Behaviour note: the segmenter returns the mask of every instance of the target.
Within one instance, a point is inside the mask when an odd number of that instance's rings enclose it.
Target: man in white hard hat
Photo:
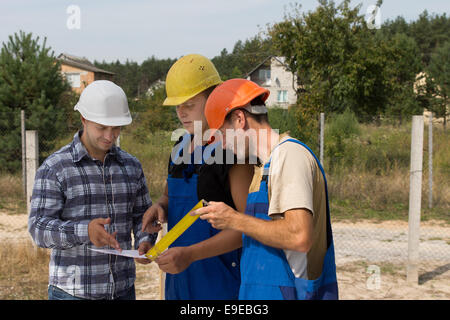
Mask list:
[[[120,87],[109,81],[101,80],[92,83],[84,89],[74,109],[80,112],[83,129],[75,134],[73,141],[48,157],[37,171],[32,197],[28,228],[33,239],[39,247],[52,249],[49,271],[49,300],[105,299],[135,299],[135,265],[133,259],[122,256],[100,253],[89,249],[99,247],[121,250],[132,248],[131,232],[134,232],[134,248],[143,251],[150,249],[156,238],[156,234],[142,232],[142,216],[151,205],[151,201],[141,165],[137,159],[114,145],[122,127],[132,122],[125,93]],[[141,263],[149,263],[147,259],[135,259]]]

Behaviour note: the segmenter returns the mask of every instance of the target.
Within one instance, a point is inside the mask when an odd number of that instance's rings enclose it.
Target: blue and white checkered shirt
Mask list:
[[[47,158],[38,170],[36,174],[31,203],[31,210],[28,223],[28,230],[37,245],[44,248],[52,248],[49,270],[49,284],[57,287],[74,296],[90,299],[111,299],[123,295],[135,282],[135,265],[133,259],[115,255],[102,254],[88,249],[95,246],[90,242],[88,234],[88,223],[95,218],[111,218],[111,222],[107,229],[109,233],[118,232],[116,238],[122,249],[131,249],[132,243],[131,233],[133,230],[135,250],[144,241],[155,242],[156,234],[151,235],[141,232],[143,214],[152,205],[142,168],[140,162],[134,157],[115,146],[112,147],[103,162],[93,159],[88,153],[80,139],[81,131],[74,135],[73,141]]]

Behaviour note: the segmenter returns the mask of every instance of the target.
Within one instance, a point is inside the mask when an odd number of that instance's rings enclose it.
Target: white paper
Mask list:
[[[101,253],[110,254],[128,257],[133,258],[142,258],[146,259],[148,258],[144,255],[139,255],[138,250],[122,250],[120,253],[118,250],[112,249],[103,249],[91,248],[87,248],[93,251],[99,252]]]

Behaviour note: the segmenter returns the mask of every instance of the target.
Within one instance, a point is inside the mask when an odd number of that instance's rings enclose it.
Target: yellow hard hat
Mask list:
[[[179,105],[212,86],[222,83],[222,81],[213,63],[207,58],[198,54],[190,54],[181,58],[174,63],[168,72],[166,79],[166,89],[167,97],[163,103],[163,105],[172,106]]]

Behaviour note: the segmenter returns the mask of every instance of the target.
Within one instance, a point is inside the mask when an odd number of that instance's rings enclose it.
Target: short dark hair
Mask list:
[[[243,108],[238,108],[227,114],[226,118],[225,116],[225,121],[229,122],[231,119],[231,115],[233,111],[237,110],[241,110],[245,113],[247,117],[250,117],[255,120],[258,124],[269,123],[268,117],[268,113],[262,114],[253,114]],[[259,96],[250,101],[250,105],[255,106],[265,105],[265,103],[263,99],[262,100],[262,95]]]
[[[218,85],[214,85],[208,88],[201,92],[204,94],[205,94],[206,98],[210,97],[209,96],[217,86]]]

